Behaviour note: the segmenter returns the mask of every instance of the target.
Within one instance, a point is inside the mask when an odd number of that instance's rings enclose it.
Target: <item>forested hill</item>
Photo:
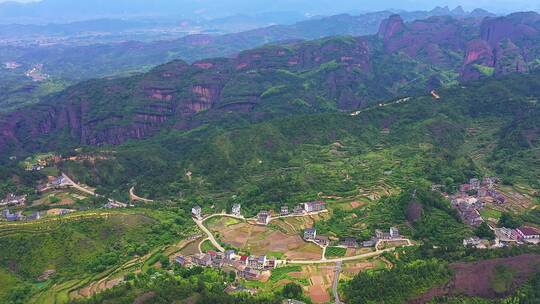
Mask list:
[[[412,183],[422,185],[436,183],[451,187],[473,176],[497,174],[508,183],[519,183],[538,188],[539,160],[540,113],[537,102],[540,97],[540,73],[479,82],[440,91],[440,99],[427,96],[395,100],[381,106],[373,106],[356,115],[332,112],[298,115],[270,119],[259,123],[249,123],[240,116],[232,123],[205,126],[187,132],[166,131],[148,140],[135,141],[112,148],[116,151],[114,159],[84,164],[66,163],[65,170],[85,183],[98,187],[104,194],[136,185],[139,195],[158,199],[175,198],[197,199],[203,197],[208,200],[229,201],[233,196],[242,201],[243,205],[261,208],[267,204],[300,201],[313,198],[314,193],[344,196],[355,195],[359,189],[369,189],[382,184],[392,188],[406,188]]]
[[[50,97],[39,104],[1,117],[0,130],[4,136],[0,140],[0,150],[3,154],[82,145],[120,144],[130,139],[142,139],[156,134],[163,129],[189,130],[233,114],[247,113],[250,119],[259,120],[274,116],[307,113],[350,111],[399,96],[410,95],[427,92],[433,88],[455,84],[460,79],[471,79],[493,75],[498,76],[514,72],[527,72],[535,68],[535,54],[540,51],[534,41],[540,39],[539,23],[540,15],[533,13],[518,13],[506,17],[484,20],[481,25],[473,19],[456,19],[449,17],[436,17],[406,24],[399,16],[394,16],[383,22],[377,35],[356,38],[348,37],[337,37],[287,45],[268,46],[244,52],[231,59],[213,59],[198,61],[191,65],[179,60],[156,68],[148,73],[128,78],[109,80],[94,80],[82,83]]]

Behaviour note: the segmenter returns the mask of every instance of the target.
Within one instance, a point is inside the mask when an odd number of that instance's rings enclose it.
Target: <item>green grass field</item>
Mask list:
[[[210,240],[206,240],[201,244],[201,248],[202,252],[214,251],[218,251],[217,250],[211,242]]]
[[[277,282],[281,280],[285,279],[289,277],[288,274],[292,272],[299,272],[303,269],[299,266],[284,266],[286,267],[282,267],[274,269],[271,274],[270,279],[271,282]]]
[[[346,248],[336,247],[328,247],[326,250],[325,256],[328,258],[337,257],[341,257],[345,256],[347,250]]]

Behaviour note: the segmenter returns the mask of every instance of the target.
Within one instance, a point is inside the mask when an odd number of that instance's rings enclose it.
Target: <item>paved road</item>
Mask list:
[[[271,216],[270,221],[278,219],[286,218],[303,217],[309,216],[312,215],[316,215],[329,212],[327,211],[329,210],[321,210],[323,211],[311,212],[312,213],[295,214],[283,215],[272,217]]]
[[[95,193],[95,192],[85,188],[81,186],[76,183],[68,176],[64,173],[62,173],[62,175],[69,183],[70,181],[71,186],[82,192],[89,194],[93,196],[100,196]]]
[[[201,222],[204,222],[212,218],[217,217],[226,217],[238,219],[243,221],[244,220],[250,220],[240,216],[233,215],[231,214],[223,213],[219,213],[217,214],[213,214],[202,219]],[[196,222],[198,221],[196,220],[195,220]]]
[[[147,199],[137,196],[134,192],[134,187],[131,187],[129,191],[130,198],[134,201],[140,201],[148,203],[150,202],[154,202],[154,200]]]
[[[308,265],[319,264],[334,263],[359,260],[368,258],[378,256],[386,252],[392,252],[397,248],[390,248],[382,250],[378,250],[379,245],[387,241],[384,240],[380,240],[376,245],[376,251],[364,254],[354,256],[338,258],[334,259],[327,259],[323,256],[318,260],[278,260],[277,263],[280,264],[295,264]],[[211,215],[201,220],[193,218],[198,227],[206,234],[213,245],[221,252],[225,251],[223,247],[219,244],[213,235],[204,225],[204,221],[214,217],[229,217],[238,219],[245,220],[245,218],[236,216],[229,214],[222,213]],[[403,241],[407,242],[407,246],[413,246],[412,242],[408,239],[398,239],[393,241]]]
[[[384,250],[380,250],[364,254],[354,256],[323,260],[324,259],[316,260],[289,260],[285,261],[287,265],[288,264],[298,264],[305,265],[320,264],[333,263],[359,260],[373,257],[378,256],[386,252],[390,252],[395,250],[395,248],[389,248]]]
[[[336,267],[334,276],[333,287],[332,286],[333,293],[335,300],[335,304],[340,304],[344,303],[340,301],[339,296],[338,289],[340,273],[341,273],[342,262],[340,261],[336,263]]]
[[[208,238],[216,249],[217,249],[221,252],[224,252],[225,250],[217,241],[211,232],[205,227],[203,223],[204,219],[203,220],[199,220],[195,219],[194,220],[197,225],[208,237]]]

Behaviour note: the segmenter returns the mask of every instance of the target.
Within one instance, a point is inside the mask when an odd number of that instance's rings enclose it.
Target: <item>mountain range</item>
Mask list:
[[[309,40],[338,35],[362,36],[376,33],[381,22],[393,14],[390,10],[352,16],[347,14],[324,17],[317,17],[289,25],[275,25],[241,32],[222,35],[201,34],[189,35],[179,39],[150,42],[130,41],[119,43],[106,43],[85,45],[81,46],[61,43],[52,45],[20,47],[7,46],[3,48],[0,57],[0,61],[15,61],[27,67],[43,63],[45,72],[55,77],[70,80],[77,80],[115,75],[136,71],[177,59],[181,59],[190,62],[201,59],[235,55],[240,51],[249,49],[269,43],[294,40]],[[451,11],[447,8],[437,8],[431,11],[401,12],[400,16],[406,21],[410,21],[428,18],[434,16],[445,16],[452,15],[458,18],[474,18],[478,19],[495,15],[479,9],[469,13],[459,10]],[[104,20],[106,24],[118,24],[118,26],[127,26],[131,23],[110,21]],[[89,22],[79,24],[84,26]],[[134,27],[140,23],[133,23]],[[9,28],[14,26],[3,26]]]
[[[360,5],[356,0],[345,0],[337,2],[328,0],[297,0],[293,1],[283,0],[260,0],[256,1],[238,0],[224,0],[220,1],[208,0],[189,1],[185,0],[157,0],[150,2],[143,0],[97,0],[92,1],[84,0],[79,1],[59,0],[43,0],[37,2],[25,3],[9,2],[0,4],[0,13],[1,23],[39,23],[86,20],[100,18],[122,18],[138,16],[153,17],[175,16],[194,20],[205,19],[212,19],[248,13],[255,14],[274,12],[293,12],[309,16],[336,14],[345,12],[374,11],[390,7],[394,7],[398,9],[406,9],[422,7],[416,0],[413,4],[408,1],[386,5],[383,0],[380,4],[364,2]],[[434,5],[432,1],[424,1],[423,7],[429,7]],[[464,11],[460,8],[451,12],[458,14]],[[441,12],[446,8],[440,8]]]
[[[3,136],[0,140],[0,151],[40,150],[66,145],[90,145],[119,144],[131,139],[139,139],[151,136],[163,129],[191,130],[213,120],[223,120],[238,113],[256,120],[270,116],[327,111],[350,111],[371,105],[385,99],[424,92],[440,87],[489,76],[499,76],[514,72],[528,72],[538,65],[540,31],[540,15],[533,13],[516,13],[509,16],[483,19],[458,19],[450,17],[435,17],[406,23],[397,14],[383,21],[376,35],[357,37],[337,37],[305,42],[281,43],[243,52],[233,58],[220,58],[197,61],[192,64],[176,61],[154,68],[148,73],[127,78],[94,80],[81,83],[49,97],[39,104],[2,116],[0,126]]]

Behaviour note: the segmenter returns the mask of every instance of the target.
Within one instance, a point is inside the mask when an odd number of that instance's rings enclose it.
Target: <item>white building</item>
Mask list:
[[[240,217],[241,215],[241,205],[239,204],[234,204],[232,207],[232,215]]]
[[[198,219],[201,219],[202,217],[202,208],[200,206],[196,206],[192,208],[192,216]]]

